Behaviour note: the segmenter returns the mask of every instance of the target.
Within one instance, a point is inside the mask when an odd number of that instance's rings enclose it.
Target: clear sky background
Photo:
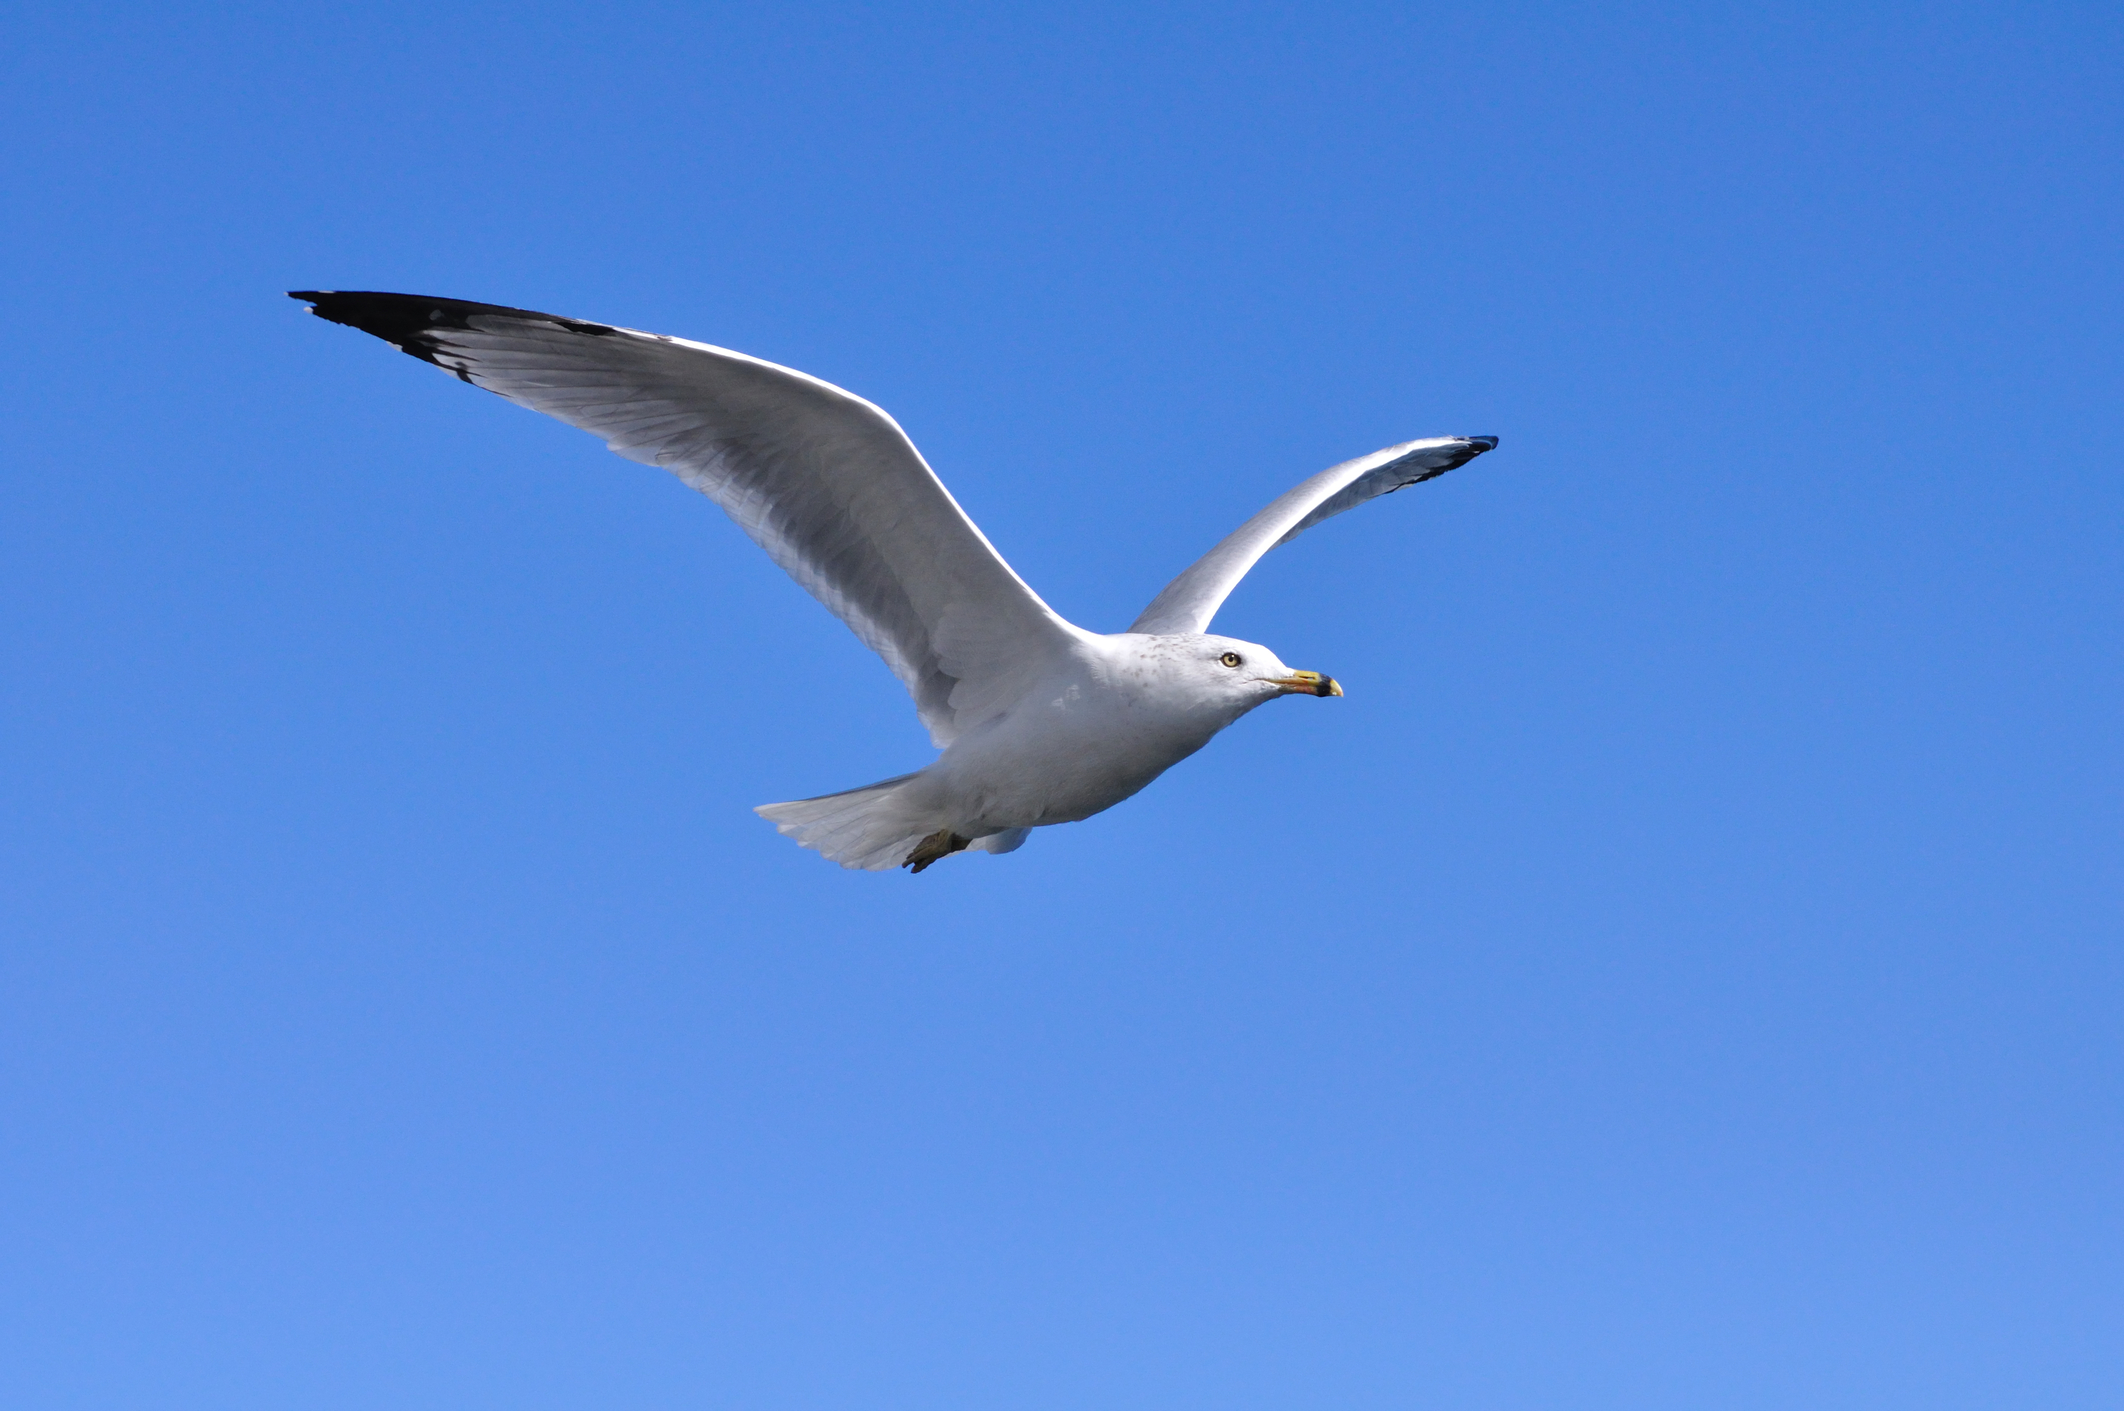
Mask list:
[[[2124,1403],[2124,1030],[2119,282],[2124,25],[2114,6],[1656,7],[113,5],[18,6],[0,23],[6,430],[0,569],[0,1403],[28,1408],[1909,1408],[2088,1407]],[[439,292],[693,336],[803,368],[887,406],[1023,576],[1075,622],[1116,631],[1181,567],[1299,477],[1410,436],[1494,433],[1498,452],[1271,554],[1218,619],[1350,692],[1264,708],[1120,809],[920,876],[841,873],[748,811],[918,767],[931,755],[898,684],[701,496],[284,299],[311,286]]]

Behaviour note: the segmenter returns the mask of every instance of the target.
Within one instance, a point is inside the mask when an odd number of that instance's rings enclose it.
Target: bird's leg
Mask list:
[[[968,847],[972,840],[959,836],[947,827],[923,839],[910,853],[903,865],[918,874],[932,864],[944,857]]]

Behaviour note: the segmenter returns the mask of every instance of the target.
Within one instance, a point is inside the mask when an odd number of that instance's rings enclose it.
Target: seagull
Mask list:
[[[921,871],[955,852],[1010,853],[1036,828],[1083,820],[1128,799],[1246,713],[1278,696],[1343,696],[1332,676],[1291,668],[1265,646],[1207,632],[1216,610],[1260,557],[1312,527],[1372,499],[1437,477],[1496,447],[1496,436],[1451,436],[1407,441],[1334,466],[1305,480],[1259,512],[1166,586],[1124,633],[1098,634],[1065,621],[1010,568],[884,409],[804,372],[700,342],[504,306],[399,293],[292,291],[316,316],[369,333],[474,385],[599,436],[620,456],[667,470],[717,503],[769,556],[879,654],[908,690],[940,756],[923,769],[847,791],[756,808],[784,835],[849,869]]]

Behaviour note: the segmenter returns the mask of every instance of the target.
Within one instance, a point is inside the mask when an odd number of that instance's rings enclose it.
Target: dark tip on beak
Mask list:
[[[1284,678],[1265,678],[1266,683],[1280,688],[1287,692],[1311,694],[1317,697],[1342,696],[1344,691],[1334,679],[1323,674],[1309,671],[1297,671]]]

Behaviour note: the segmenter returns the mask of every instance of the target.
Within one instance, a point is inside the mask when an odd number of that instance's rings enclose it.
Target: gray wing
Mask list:
[[[1439,476],[1496,447],[1496,436],[1430,438],[1403,443],[1332,467],[1301,483],[1254,516],[1164,588],[1128,630],[1144,634],[1204,633],[1224,600],[1263,555],[1316,524],[1377,497]]]
[[[938,747],[1015,701],[1077,634],[1012,571],[953,499],[893,419],[871,403],[801,372],[691,341],[494,305],[401,294],[311,291],[294,293],[323,318],[371,333],[482,388],[600,436],[621,456],[669,470],[720,505],[780,566],[842,619],[903,680]]]

